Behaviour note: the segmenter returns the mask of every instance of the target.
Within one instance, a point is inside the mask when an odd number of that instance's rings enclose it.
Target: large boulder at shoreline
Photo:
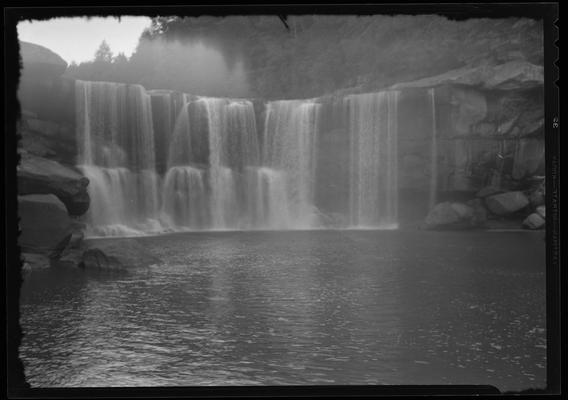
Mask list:
[[[22,156],[21,163],[17,166],[18,184],[18,191],[20,195],[37,194],[54,194],[64,203],[70,215],[82,215],[89,209],[90,199],[87,191],[88,179],[77,172],[55,161],[27,154]]]
[[[488,209],[494,214],[501,216],[512,214],[523,209],[529,205],[529,200],[522,191],[513,191],[490,196],[485,199],[485,203]]]
[[[55,195],[51,194],[31,195],[18,196],[18,204],[19,224],[21,232],[19,239],[19,244],[23,252],[44,254],[50,257],[57,257],[67,244],[72,235],[72,223],[65,206]]]
[[[424,222],[427,229],[441,229],[449,227],[457,223],[461,220],[460,214],[456,210],[456,208],[452,207],[452,203],[448,202],[444,202],[436,205],[428,214]]]
[[[89,270],[118,271],[122,271],[139,268],[144,268],[160,262],[160,260],[134,239],[120,239],[106,239],[85,241],[84,250],[77,266]]]

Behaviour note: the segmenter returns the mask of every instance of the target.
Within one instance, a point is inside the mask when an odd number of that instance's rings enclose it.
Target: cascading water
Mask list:
[[[201,149],[197,139],[205,133],[203,124],[196,118],[190,123],[190,114],[201,105],[191,99],[189,95],[183,95],[183,103],[175,123],[169,147],[167,163],[168,168],[164,178],[162,194],[162,206],[160,218],[163,224],[170,228],[205,229],[209,227],[209,220],[208,197],[204,177],[205,173],[204,169],[195,166],[200,160],[197,154]]]
[[[397,135],[397,114],[398,92],[391,91],[347,96],[346,100],[350,109],[351,156],[350,167],[350,193],[349,216],[350,226],[354,228],[397,228],[398,198]]]
[[[249,227],[252,216],[246,214],[243,171],[245,168],[257,165],[259,161],[259,154],[254,109],[250,101],[203,97],[198,100],[204,104],[208,121],[209,153],[209,171],[211,229],[241,229]]]
[[[315,189],[342,190],[348,203],[332,211],[343,215],[344,223],[333,222],[335,227],[387,229],[396,227],[398,202],[397,149],[397,114],[398,92],[393,91],[349,96],[333,104],[338,113],[346,122],[343,146],[333,145],[328,136],[325,149],[318,153],[321,110],[324,105],[319,99],[271,101],[265,104],[263,132],[257,131],[255,106],[250,100],[204,97],[165,91],[146,91],[139,85],[76,81],[78,164],[90,181],[89,189],[92,201],[89,216],[90,234],[117,235],[169,230],[278,229],[310,229],[328,226],[329,217],[319,210]],[[342,164],[336,171],[345,171],[338,186],[337,176],[317,167],[320,159],[332,167],[334,162]]]
[[[78,142],[78,165],[90,182],[88,189],[92,202],[88,216],[91,233],[104,235],[140,233],[155,228],[158,208],[158,177],[155,171],[155,156],[150,97],[141,86],[102,82],[76,81],[77,136]]]
[[[265,168],[258,171],[259,186],[261,190],[258,202],[265,204],[267,226],[272,229],[309,228],[317,226],[318,222],[318,214],[314,204],[314,185],[316,162],[316,146],[319,118],[319,109],[320,105],[313,100],[287,100],[267,103],[263,145],[263,164]]]

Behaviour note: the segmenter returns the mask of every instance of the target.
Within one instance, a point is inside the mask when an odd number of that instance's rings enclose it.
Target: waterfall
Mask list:
[[[208,202],[204,177],[204,171],[190,166],[177,166],[169,169],[164,179],[163,197],[162,220],[169,228],[177,228],[181,227],[195,230],[208,228]]]
[[[88,216],[89,234],[102,235],[140,234],[168,230],[192,230],[311,229],[331,226],[336,227],[387,229],[397,227],[398,198],[397,145],[398,91],[353,95],[327,102],[321,99],[282,100],[265,103],[262,130],[257,129],[255,103],[249,100],[197,96],[169,91],[145,91],[142,86],[103,82],[76,81],[78,166],[90,180],[89,191],[92,201]],[[432,159],[436,158],[436,122],[433,118]],[[325,126],[319,122],[323,115],[332,116]],[[432,111],[435,115],[434,93],[431,91]],[[331,212],[324,205],[325,200],[334,207]],[[341,199],[335,202],[334,193],[341,194]]]
[[[244,168],[259,164],[259,153],[254,111],[252,103],[246,100],[233,100],[217,98],[202,97],[198,100],[205,106],[208,123],[209,165],[210,205],[211,229],[241,229],[250,223],[251,215],[242,215],[246,193],[242,192],[244,188],[242,174]]]
[[[261,186],[267,187],[269,193],[267,206],[271,216],[269,219],[273,221],[282,221],[282,216],[287,219],[286,225],[293,228],[311,228],[318,225],[318,214],[314,204],[314,191],[316,160],[317,137],[320,105],[313,100],[285,100],[270,102],[267,106],[263,145],[263,165],[267,168],[259,172],[259,177],[262,181]],[[285,193],[282,199],[275,199],[275,193]],[[277,216],[272,212],[279,212],[283,215]],[[272,226],[272,228],[280,228],[280,226]]]
[[[430,157],[431,161],[430,172],[430,180],[429,203],[429,209],[432,209],[436,204],[437,200],[438,178],[438,157],[437,134],[436,107],[435,89],[431,87],[428,91],[430,100],[431,108],[432,121],[431,152]]]
[[[150,97],[141,86],[102,82],[76,81],[76,92],[78,155],[78,166],[90,180],[88,188],[93,203],[88,214],[89,225],[93,233],[106,235],[119,234],[132,234],[138,231],[147,231],[155,228],[159,203],[158,196],[159,179],[155,170],[155,156],[153,128]]]
[[[347,96],[346,101],[349,107],[350,119],[350,189],[349,216],[350,226],[356,228],[395,228],[397,223],[398,201],[397,140],[397,116],[398,92],[392,91]]]

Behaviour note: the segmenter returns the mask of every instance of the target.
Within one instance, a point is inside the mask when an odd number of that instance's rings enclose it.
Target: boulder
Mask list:
[[[455,203],[451,203],[451,206],[458,215],[461,220],[467,220],[473,217],[473,208],[465,204],[461,203],[453,202]]]
[[[57,257],[67,244],[72,234],[72,223],[65,206],[54,194],[45,194],[43,195],[30,195],[18,196],[18,206],[19,224],[21,232],[19,239],[19,244],[23,252],[44,254],[50,257]]]
[[[427,229],[437,229],[443,227],[450,226],[459,222],[461,219],[460,215],[452,205],[452,203],[448,202],[444,202],[436,205],[428,214],[425,220],[425,224]]]
[[[501,216],[509,215],[521,210],[529,205],[529,201],[523,192],[517,191],[508,192],[485,197],[485,203],[488,209],[494,214]]]
[[[18,192],[20,195],[35,194],[55,194],[65,205],[70,215],[82,215],[89,209],[90,199],[87,191],[88,179],[77,172],[55,161],[31,155],[23,155],[21,162],[17,167],[18,185]]]
[[[532,213],[523,221],[522,225],[524,228],[536,230],[536,229],[540,229],[544,228],[545,224],[545,219],[538,214],[536,213]]]
[[[160,262],[160,260],[134,239],[103,239],[101,240],[93,240],[85,242],[85,249],[79,262],[79,267],[91,270],[121,271],[138,268],[144,268]]]

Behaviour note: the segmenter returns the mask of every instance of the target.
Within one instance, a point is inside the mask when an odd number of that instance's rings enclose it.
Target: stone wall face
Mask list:
[[[73,236],[81,235],[81,216],[85,214],[89,207],[90,201],[87,190],[88,180],[75,168],[76,158],[74,81],[60,77],[67,67],[67,63],[56,54],[40,46],[20,42],[20,51],[23,63],[18,90],[18,96],[22,114],[18,125],[20,162],[17,168],[18,202],[19,225],[21,232],[18,243],[24,253],[23,258],[28,266],[41,268],[52,259],[58,258]]]

